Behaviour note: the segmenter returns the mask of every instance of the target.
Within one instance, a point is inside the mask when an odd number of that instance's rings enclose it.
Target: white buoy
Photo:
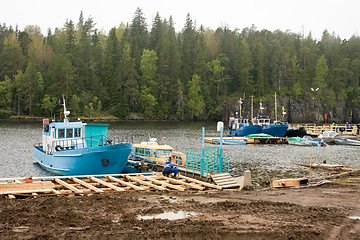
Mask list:
[[[217,131],[220,132],[222,127],[223,129],[224,127],[224,123],[222,121],[218,121],[220,122],[217,122]]]

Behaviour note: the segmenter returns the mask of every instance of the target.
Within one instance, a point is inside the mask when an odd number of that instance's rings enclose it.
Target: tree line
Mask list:
[[[298,33],[279,31],[258,30],[254,25],[249,28],[231,30],[227,27],[220,27],[214,30],[202,26],[197,27],[190,15],[186,15],[186,23],[180,32],[175,31],[173,18],[163,19],[158,13],[152,20],[152,25],[148,26],[142,10],[138,7],[131,22],[114,27],[107,33],[96,29],[94,20],[90,17],[85,20],[81,11],[77,24],[67,19],[63,27],[48,30],[47,36],[43,36],[38,26],[28,25],[23,31],[4,24],[0,25],[0,117],[12,115],[49,116],[60,113],[58,101],[64,95],[67,100],[67,105],[73,116],[97,117],[102,116],[113,116],[123,119],[139,117],[145,119],[210,120],[218,120],[229,114],[240,97],[255,96],[256,99],[268,98],[276,92],[281,96],[290,96],[299,101],[307,101],[315,96],[327,106],[335,106],[339,100],[345,102],[348,109],[358,108],[360,103],[360,37],[354,36],[347,40],[325,30],[320,40]],[[311,92],[311,88],[319,90]]]

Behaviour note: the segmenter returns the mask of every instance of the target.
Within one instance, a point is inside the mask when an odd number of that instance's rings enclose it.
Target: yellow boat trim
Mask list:
[[[138,144],[134,144],[134,148],[151,149],[157,150],[172,151],[173,149],[174,148],[169,145],[150,145]]]

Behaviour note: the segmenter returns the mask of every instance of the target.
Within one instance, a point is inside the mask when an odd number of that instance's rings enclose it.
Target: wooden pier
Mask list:
[[[352,124],[348,126],[345,124],[330,124],[318,125],[311,123],[308,123],[304,124],[290,124],[289,127],[292,128],[304,128],[307,134],[311,135],[316,136],[320,135],[322,132],[327,131],[333,131],[337,132],[341,134],[352,135],[358,135],[359,131],[358,126],[360,126],[360,124]]]
[[[127,174],[107,175],[79,176],[63,176],[41,177],[28,178],[24,179],[20,178],[6,178],[0,179],[0,195],[13,199],[15,198],[34,197],[41,195],[51,195],[74,194],[80,195],[84,194],[93,193],[120,192],[129,191],[147,191],[151,190],[168,191],[174,190],[176,191],[195,190],[202,191],[206,189],[215,189],[220,190],[224,189],[220,186],[181,175],[179,175],[176,179],[162,176],[162,174],[157,172],[152,172],[150,173]]]

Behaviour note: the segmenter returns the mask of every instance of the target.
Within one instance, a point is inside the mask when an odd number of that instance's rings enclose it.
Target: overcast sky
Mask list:
[[[295,33],[303,33],[307,35],[311,31],[313,38],[320,40],[322,33],[326,29],[331,33],[338,35],[343,39],[348,39],[353,35],[359,36],[360,30],[360,0],[300,0],[296,1],[290,0],[222,0],[218,1],[208,0],[183,0],[179,1],[163,0],[96,0],[64,0],[60,1],[42,0],[3,0],[0,6],[0,23],[15,27],[17,24],[21,31],[28,25],[38,25],[45,35],[49,27],[53,30],[57,27],[63,27],[67,19],[77,23],[82,10],[86,20],[91,15],[98,29],[103,29],[107,32],[113,27],[118,27],[121,22],[130,23],[138,6],[142,9],[148,25],[151,26],[154,17],[158,11],[162,19],[168,19],[171,15],[175,23],[176,31],[180,31],[184,26],[186,15],[190,14],[197,27],[201,25],[214,30],[218,27],[228,26],[230,29],[250,27],[253,23],[259,30],[266,29],[272,31],[279,29],[283,31],[289,30]]]

